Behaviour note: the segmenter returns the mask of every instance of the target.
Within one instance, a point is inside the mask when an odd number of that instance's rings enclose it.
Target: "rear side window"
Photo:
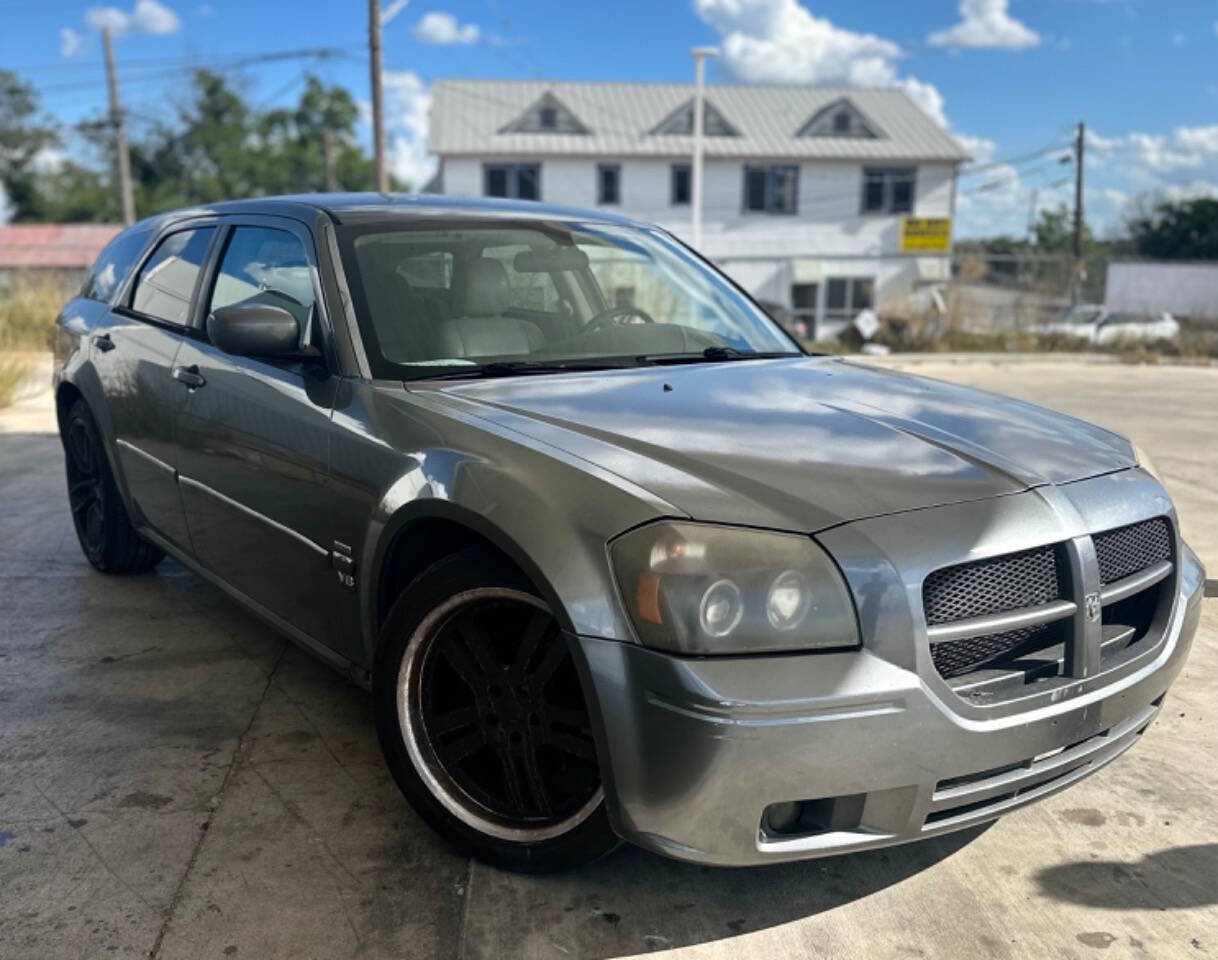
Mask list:
[[[203,261],[214,231],[211,227],[172,233],[163,240],[141,269],[136,279],[132,308],[141,314],[173,324],[186,325],[189,319],[191,301]]]
[[[302,330],[306,330],[311,319],[314,297],[311,269],[301,240],[292,232],[271,228],[238,226],[232,232],[218,270],[208,310],[244,303],[267,304],[282,307],[293,314]]]
[[[124,231],[117,236],[104,248],[86,277],[79,296],[108,303],[117,289],[127,277],[147,245],[148,233]]]

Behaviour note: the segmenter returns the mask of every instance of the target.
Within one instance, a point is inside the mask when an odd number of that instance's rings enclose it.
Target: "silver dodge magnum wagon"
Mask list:
[[[421,817],[469,854],[514,870],[558,869],[608,853],[622,838],[672,857],[709,864],[757,864],[899,843],[975,825],[1066,787],[1120,756],[1149,727],[1185,658],[1198,621],[1204,571],[1180,537],[1172,503],[1149,463],[1120,435],[1005,397],[803,352],[739,287],[664,231],[630,220],[530,203],[320,195],[218,204],[144,220],[113,240],[58,320],[56,390],[72,515],[85,557],[103,573],[140,573],[170,554],[371,692],[387,766]]]

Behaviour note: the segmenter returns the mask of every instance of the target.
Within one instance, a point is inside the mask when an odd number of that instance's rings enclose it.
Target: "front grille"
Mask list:
[[[940,569],[927,576],[923,586],[923,599],[927,624],[931,626],[1034,606],[1060,599],[1064,594],[1057,549],[1050,545],[1017,553]]]
[[[1118,528],[1093,535],[1093,540],[1099,565],[1101,581],[1105,586],[1172,558],[1172,534],[1168,519],[1160,517],[1151,520]]]
[[[999,661],[1007,662],[1023,654],[1039,650],[1062,641],[1063,631],[1057,622],[1003,633],[964,638],[932,644],[931,649],[932,659],[937,670],[945,680],[968,674]]]

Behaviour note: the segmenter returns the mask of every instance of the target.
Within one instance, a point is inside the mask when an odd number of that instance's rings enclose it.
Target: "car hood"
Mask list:
[[[812,531],[869,516],[1010,494],[1039,485],[1068,482],[1132,466],[1137,462],[1128,441],[1099,427],[1037,406],[987,392],[829,358],[802,358],[727,362],[412,385],[455,407],[581,458],[629,480],[695,519]]]

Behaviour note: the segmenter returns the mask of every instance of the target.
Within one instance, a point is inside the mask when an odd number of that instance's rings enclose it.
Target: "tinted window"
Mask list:
[[[84,282],[80,292],[81,296],[108,303],[114,293],[123,282],[146,247],[149,238],[147,233],[123,232],[113,239],[101,253]]]
[[[137,278],[132,305],[133,309],[148,316],[184,326],[188,321],[191,299],[214,229],[207,227],[172,234],[164,239],[143,266]]]
[[[239,303],[269,304],[285,308],[295,316],[302,329],[306,328],[311,316],[314,298],[311,270],[302,241],[292,232],[264,227],[236,227],[231,234],[217,274],[208,311]]]

